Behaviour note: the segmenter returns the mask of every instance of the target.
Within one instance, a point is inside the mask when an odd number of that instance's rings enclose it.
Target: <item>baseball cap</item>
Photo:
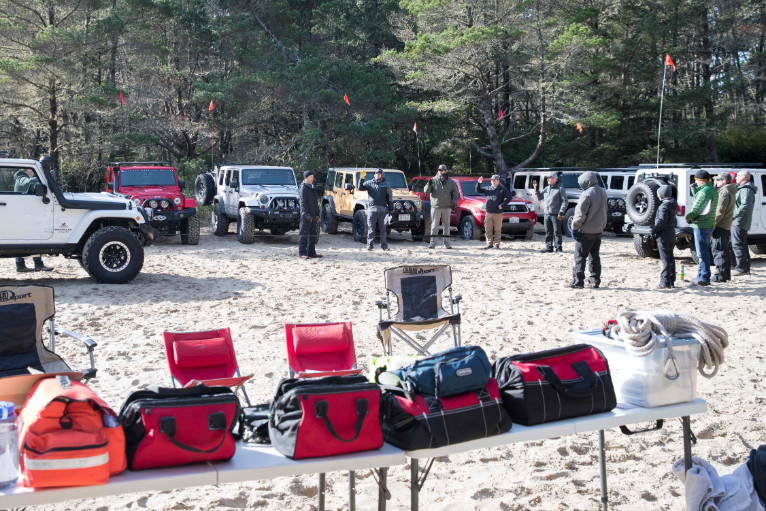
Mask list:
[[[493,175],[492,175],[490,179],[493,180],[500,180],[500,176],[496,174],[495,174]]]
[[[551,171],[546,174],[546,178],[554,178],[558,179],[558,175],[555,171]]]
[[[375,172],[375,174],[381,173],[382,175],[383,171],[381,168],[378,168]]]
[[[441,164],[440,166],[439,164],[438,170],[445,170],[445,171],[447,170],[447,166],[445,164]]]

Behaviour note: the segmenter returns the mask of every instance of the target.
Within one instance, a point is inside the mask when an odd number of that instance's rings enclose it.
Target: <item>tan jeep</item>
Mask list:
[[[327,179],[321,207],[321,227],[323,232],[333,234],[337,232],[340,221],[352,222],[352,230],[355,242],[365,242],[367,233],[367,217],[368,195],[366,191],[359,191],[358,186],[364,174],[364,181],[372,179],[376,168],[328,168]],[[408,189],[406,177],[402,170],[384,169],[384,177],[391,187],[394,201],[394,208],[389,228],[398,232],[410,231],[414,241],[422,241],[430,220],[429,211],[423,212],[423,202]]]

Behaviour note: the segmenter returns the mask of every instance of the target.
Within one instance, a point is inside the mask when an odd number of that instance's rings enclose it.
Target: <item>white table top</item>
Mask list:
[[[617,408],[609,412],[531,426],[525,426],[513,423],[512,430],[499,435],[451,445],[439,448],[405,451],[405,455],[409,458],[423,459],[461,453],[477,449],[497,446],[520,442],[525,442],[558,437],[565,435],[601,430],[641,422],[685,416],[705,412],[708,404],[702,399],[696,399],[695,401],[652,408],[639,408],[621,409]]]

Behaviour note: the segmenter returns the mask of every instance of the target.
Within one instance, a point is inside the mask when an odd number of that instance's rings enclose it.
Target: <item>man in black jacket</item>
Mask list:
[[[385,219],[392,211],[394,207],[391,188],[385,179],[384,172],[380,167],[375,172],[374,179],[365,182],[366,171],[362,171],[358,189],[361,191],[367,191],[369,199],[367,209],[368,234],[367,235],[367,249],[372,251],[375,234],[376,225],[378,227],[381,249],[387,252],[388,248],[386,236],[386,228]]]
[[[676,278],[675,263],[673,251],[676,238],[676,213],[677,205],[673,186],[667,185],[658,187],[657,194],[661,201],[655,219],[655,223],[651,231],[656,240],[659,253],[663,266],[660,278],[660,283],[655,289],[672,289]]]
[[[491,249],[493,246],[499,250],[502,230],[503,212],[505,207],[511,200],[515,192],[509,192],[500,182],[500,176],[496,174],[490,178],[492,186],[489,188],[482,188],[483,177],[479,177],[476,186],[476,192],[484,194],[486,198],[485,233],[487,244],[483,249]]]
[[[323,256],[316,253],[315,246],[319,233],[319,225],[320,213],[317,194],[313,184],[314,178],[314,173],[310,170],[304,171],[304,180],[301,185],[300,190],[300,210],[301,214],[300,218],[299,237],[299,255],[301,259],[320,258]]]

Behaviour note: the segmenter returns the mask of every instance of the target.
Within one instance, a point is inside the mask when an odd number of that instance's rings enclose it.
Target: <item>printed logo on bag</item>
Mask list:
[[[406,274],[422,274],[433,273],[435,270],[432,268],[429,269],[417,267],[404,267],[403,269],[403,273]]]
[[[0,292],[0,303],[19,300],[30,297],[31,296],[31,292],[21,295],[17,295],[12,291],[5,290]]]
[[[472,368],[468,367],[465,368],[457,369],[456,374],[459,378],[460,377],[471,375],[473,373]]]

